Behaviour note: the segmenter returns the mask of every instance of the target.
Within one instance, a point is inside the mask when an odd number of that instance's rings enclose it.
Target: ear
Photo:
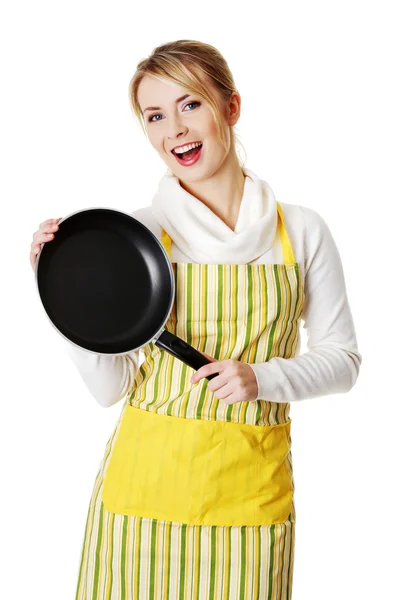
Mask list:
[[[241,95],[237,92],[233,92],[230,99],[229,104],[228,122],[229,126],[235,126],[240,116],[241,104]]]

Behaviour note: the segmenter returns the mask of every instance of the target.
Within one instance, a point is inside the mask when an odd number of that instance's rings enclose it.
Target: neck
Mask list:
[[[244,190],[245,177],[232,143],[230,151],[220,168],[210,177],[204,180],[188,183],[180,180],[181,187],[204,203],[212,211],[233,231],[235,230]]]

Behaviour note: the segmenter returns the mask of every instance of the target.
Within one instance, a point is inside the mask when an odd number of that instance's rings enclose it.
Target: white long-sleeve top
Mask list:
[[[362,359],[358,350],[355,330],[347,295],[343,268],[338,248],[324,219],[315,211],[304,206],[280,202],[284,217],[285,225],[295,256],[303,275],[305,299],[301,318],[307,334],[307,351],[292,358],[273,357],[267,362],[249,364],[255,373],[258,385],[258,398],[277,402],[290,402],[350,391],[357,379]],[[140,349],[123,355],[98,355],[80,348],[65,340],[66,347],[88,389],[99,404],[106,408],[121,400],[133,389],[135,376],[140,364]],[[161,221],[172,239],[171,262],[223,262],[219,260],[204,259],[204,254],[196,261],[196,250],[187,239],[190,256],[183,251],[184,241],[173,228],[168,220],[163,220],[157,212],[157,205],[153,200],[153,205],[140,208],[131,215],[149,228],[157,238],[161,241]],[[273,243],[271,235],[267,251],[257,256],[261,246],[254,249],[256,258],[247,262],[262,263],[284,263],[279,235]],[[244,194],[241,211],[235,232],[244,231],[250,214],[245,212],[249,203],[249,193],[255,194],[249,178]],[[243,256],[240,247],[231,249],[230,263],[243,263]],[[206,207],[205,217],[221,227],[223,222]],[[263,181],[263,190],[268,189],[269,209],[276,206],[272,191]],[[181,210],[177,213],[183,236],[185,212]],[[180,188],[177,195],[181,194],[185,202],[195,199]],[[250,170],[244,170],[258,185],[261,181]],[[232,233],[228,228],[222,230],[229,242],[228,232]],[[197,226],[201,217],[197,216],[196,221],[188,225]],[[175,239],[181,239],[181,248],[174,243]],[[170,210],[178,210],[180,206],[170,206]],[[245,243],[243,239],[242,250],[247,251]],[[266,235],[259,238],[265,241]]]

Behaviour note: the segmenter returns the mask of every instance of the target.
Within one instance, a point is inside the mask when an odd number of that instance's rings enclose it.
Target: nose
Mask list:
[[[168,139],[172,140],[178,138],[187,133],[187,127],[182,123],[178,117],[170,117],[168,124],[168,132],[167,130]]]

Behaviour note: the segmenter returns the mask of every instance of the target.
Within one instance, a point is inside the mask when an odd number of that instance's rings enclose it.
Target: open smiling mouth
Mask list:
[[[174,151],[171,151],[179,163],[184,166],[188,166],[192,165],[198,161],[201,155],[202,151],[203,144],[202,144],[183,153],[179,153]]]

